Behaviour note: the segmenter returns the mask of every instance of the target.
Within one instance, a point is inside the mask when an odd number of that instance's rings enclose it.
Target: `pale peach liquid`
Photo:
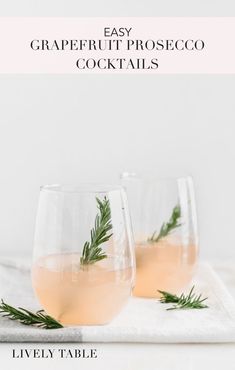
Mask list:
[[[159,297],[158,289],[174,293],[179,293],[192,279],[195,269],[197,258],[197,247],[193,244],[185,246],[174,244],[174,242],[166,238],[156,243],[141,243],[136,245],[136,284],[133,293],[135,296],[146,297]]]
[[[91,265],[81,267],[79,263],[80,256],[77,254],[59,254],[57,255],[51,255],[39,259],[32,269],[32,278],[34,290],[42,306],[48,314],[60,322],[65,325],[98,325],[110,322],[120,311],[130,295],[132,287],[132,268],[115,268],[115,262],[114,258],[110,257]]]

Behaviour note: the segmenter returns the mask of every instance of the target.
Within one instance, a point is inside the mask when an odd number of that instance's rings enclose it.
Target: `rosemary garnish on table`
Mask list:
[[[173,303],[173,307],[167,308],[167,310],[183,309],[199,309],[208,308],[208,306],[203,303],[203,302],[209,298],[205,297],[207,298],[202,298],[201,295],[197,295],[193,292],[194,290],[194,286],[193,286],[190,291],[188,295],[185,295],[183,292],[178,298],[178,296],[165,291],[158,290],[158,292],[163,296],[159,299],[161,303]]]
[[[18,307],[20,308],[15,308],[7,304],[2,300],[1,299],[0,308],[0,313],[4,317],[6,317],[12,320],[14,320],[18,321],[22,324],[27,325],[32,325],[41,328],[50,329],[54,329],[63,328],[63,325],[61,324],[50,316],[46,314],[45,314],[43,310],[40,310],[35,313],[33,313],[25,309]]]
[[[179,223],[179,220],[181,216],[181,210],[180,205],[177,204],[173,209],[171,216],[168,222],[162,224],[162,225],[158,234],[156,230],[152,235],[151,238],[148,239],[149,242],[157,242],[161,239],[165,237],[170,234],[173,230],[181,226],[181,223]]]
[[[96,198],[99,213],[96,215],[94,228],[92,228],[90,237],[90,241],[86,241],[84,245],[82,255],[80,259],[81,265],[87,265],[92,264],[105,258],[107,258],[107,254],[103,251],[100,245],[104,243],[109,240],[112,235],[113,234],[108,232],[112,229],[110,203],[108,199],[105,196],[103,200]]]

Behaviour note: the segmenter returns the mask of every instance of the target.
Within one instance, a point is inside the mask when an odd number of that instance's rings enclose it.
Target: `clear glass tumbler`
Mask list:
[[[32,282],[35,293],[40,303],[47,313],[64,325],[96,325],[108,323],[118,314],[127,301],[133,288],[135,273],[135,264],[134,251],[125,191],[120,187],[113,187],[97,185],[72,186],[50,185],[41,188],[38,208],[34,246],[34,254],[32,270]]]
[[[193,182],[191,177],[187,177],[170,179],[161,179],[145,178],[139,177],[134,174],[123,173],[121,177],[121,184],[126,188],[127,192],[134,234],[136,257],[136,284],[133,292],[135,296],[148,297],[155,297],[159,296],[158,290],[162,290],[177,293],[181,292],[184,288],[191,280],[195,271],[196,264],[198,256],[198,235]]]

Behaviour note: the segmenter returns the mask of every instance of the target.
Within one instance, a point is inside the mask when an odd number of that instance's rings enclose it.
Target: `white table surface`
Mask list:
[[[214,370],[228,369],[235,370],[235,343],[227,344],[173,344],[169,345],[163,344],[94,344],[90,343],[81,345],[77,344],[40,344],[36,343],[26,344],[2,343],[0,346],[0,362],[4,366],[4,370],[23,369],[31,369],[36,370],[50,367],[51,370],[55,370],[66,369],[69,365],[69,369],[116,370],[116,369],[131,370],[150,370],[155,369],[168,370],[181,370],[206,369],[211,368]],[[57,356],[53,359],[47,359],[43,358],[37,359],[18,359],[12,358],[12,353],[13,349],[39,349],[58,349],[63,348],[67,349],[82,348],[88,349],[93,348],[97,348],[98,359],[62,359]],[[212,265],[220,276],[235,298],[235,260],[225,262],[215,261]]]

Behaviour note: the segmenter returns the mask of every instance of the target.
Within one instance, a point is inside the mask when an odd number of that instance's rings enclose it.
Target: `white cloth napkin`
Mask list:
[[[167,306],[160,303],[155,299],[131,298],[126,306],[116,319],[108,325],[102,326],[94,326],[72,327],[60,329],[48,330],[25,326],[9,319],[0,317],[0,342],[126,342],[179,343],[235,342],[235,302],[220,279],[208,264],[201,263],[194,281],[197,291],[208,297],[209,309],[195,310],[184,310],[166,311]],[[0,260],[0,297],[10,304],[34,310],[39,308],[33,293],[31,286],[29,265],[26,261]]]

